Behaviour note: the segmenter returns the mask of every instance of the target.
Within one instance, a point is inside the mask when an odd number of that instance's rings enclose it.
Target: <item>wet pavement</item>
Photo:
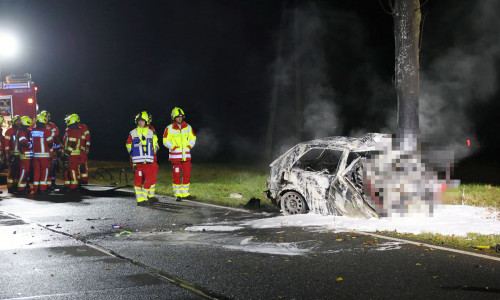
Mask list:
[[[416,245],[395,242],[360,234],[307,227],[253,228],[250,221],[262,218],[273,218],[272,214],[223,209],[190,202],[175,202],[172,198],[160,197],[161,202],[149,207],[137,207],[131,194],[123,191],[109,192],[95,190],[92,192],[45,196],[37,199],[2,197],[0,204],[0,298],[83,299],[182,299],[199,298],[262,299],[321,299],[367,297],[371,299],[402,298],[485,298],[498,299],[500,293],[491,291],[500,288],[500,262]]]

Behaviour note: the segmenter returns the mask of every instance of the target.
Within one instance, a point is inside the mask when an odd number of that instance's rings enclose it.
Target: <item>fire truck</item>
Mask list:
[[[23,116],[29,116],[33,119],[35,119],[38,108],[36,96],[38,88],[31,79],[31,74],[25,73],[26,74],[19,75],[13,74],[6,76],[5,81],[0,82],[0,113],[4,118],[2,125],[3,134],[10,126],[12,117],[16,115]]]

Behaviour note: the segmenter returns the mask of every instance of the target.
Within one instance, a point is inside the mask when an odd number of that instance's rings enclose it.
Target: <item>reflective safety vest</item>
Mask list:
[[[154,133],[151,129],[147,129],[147,135],[139,135],[137,128],[129,132],[132,139],[131,150],[132,163],[154,163],[154,158],[155,154],[154,147]]]
[[[67,128],[66,131],[64,138],[63,136],[64,146],[64,151],[70,155],[71,156],[79,156],[80,154],[80,146],[82,142],[84,139],[83,130],[82,130],[78,128]]]
[[[50,158],[51,156],[51,150],[48,145],[53,142],[54,138],[53,136],[53,132],[48,129],[44,128],[31,128],[31,134],[33,145],[33,157],[38,158],[43,158],[41,157]]]
[[[196,137],[190,125],[183,121],[180,127],[175,123],[171,124],[165,129],[163,137],[163,143],[169,150],[169,160],[174,162],[177,161],[191,161],[191,155],[190,151],[194,146],[196,142]]]

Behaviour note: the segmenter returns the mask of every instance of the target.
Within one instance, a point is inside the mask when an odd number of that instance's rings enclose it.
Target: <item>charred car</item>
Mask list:
[[[363,170],[366,159],[375,152],[375,146],[385,135],[373,132],[359,138],[341,137],[328,137],[301,143],[293,147],[270,164],[270,175],[267,181],[267,187],[266,196],[276,205],[281,208],[283,214],[287,215],[302,214],[312,212],[324,215],[340,215],[354,217],[367,218],[379,216],[366,197]]]

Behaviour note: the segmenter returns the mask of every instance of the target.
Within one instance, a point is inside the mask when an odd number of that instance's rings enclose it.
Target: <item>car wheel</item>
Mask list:
[[[298,193],[294,191],[288,191],[281,196],[281,208],[284,215],[290,215],[303,214],[307,212],[307,206],[305,201],[303,197]]]

